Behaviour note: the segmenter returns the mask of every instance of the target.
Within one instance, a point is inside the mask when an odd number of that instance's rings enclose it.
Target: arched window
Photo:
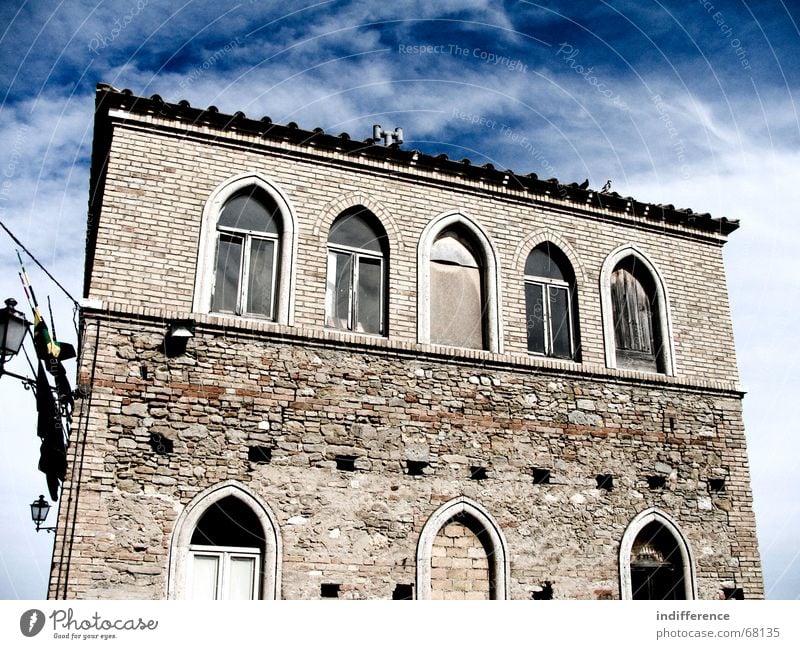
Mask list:
[[[328,260],[326,302],[326,326],[347,330],[375,334],[385,334],[387,330],[386,323],[386,278],[388,274],[388,240],[385,232],[375,216],[363,208],[357,207],[343,213],[332,225],[328,239]]]
[[[672,344],[670,311],[667,287],[655,266],[637,246],[626,245],[618,248],[606,258],[601,273],[601,293],[606,361],[608,367],[663,373],[673,377],[676,372],[675,355]]]
[[[548,243],[542,243],[532,250],[526,261],[524,273],[526,308],[526,323],[528,350],[531,353],[561,358],[576,359],[578,350],[576,320],[575,280],[571,265],[564,254],[556,247]]]
[[[682,560],[676,540],[657,522],[653,522],[642,529],[633,544],[630,560],[632,600],[682,600],[686,599]]]
[[[292,325],[292,297],[295,274],[292,269],[298,231],[295,216],[286,194],[266,177],[256,172],[245,172],[224,181],[214,189],[203,207],[192,310],[199,313],[217,313],[269,320],[286,325]]]
[[[225,203],[217,221],[217,240],[214,283],[211,302],[211,311],[275,319],[275,310],[279,268],[279,242],[282,225],[280,211],[274,199],[264,191],[254,186],[233,196]]]
[[[430,343],[460,347],[486,349],[485,314],[485,285],[483,263],[476,244],[464,229],[448,229],[438,235],[430,250]]]
[[[635,257],[631,256],[619,262],[614,269],[611,276],[611,294],[617,367],[657,372],[663,371],[663,362],[662,337],[659,325],[657,295],[653,279],[647,270]]]
[[[240,500],[234,496],[229,496],[210,506],[199,520],[191,538],[189,549],[188,595],[190,599],[226,599],[247,600],[260,598],[261,574],[265,542],[263,529],[255,514]]]
[[[417,552],[417,594],[419,599],[506,599],[508,595],[508,563],[505,539],[496,521],[479,505],[465,497],[460,497],[446,503],[437,509],[426,523],[420,535]]]
[[[170,546],[170,565],[167,596],[176,599],[277,599],[280,592],[280,563],[281,547],[276,520],[266,506],[243,486],[233,481],[228,481],[212,487],[195,497],[181,514],[176,522]]]
[[[676,523],[664,514],[653,508],[638,515],[630,524],[623,537],[620,548],[621,592],[622,599],[647,600],[686,600],[695,598],[694,569],[692,554],[687,542]]]

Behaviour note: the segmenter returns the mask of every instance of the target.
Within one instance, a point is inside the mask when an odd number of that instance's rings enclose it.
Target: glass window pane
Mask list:
[[[273,277],[275,241],[253,238],[250,245],[250,258],[248,278],[247,313],[272,317],[273,294],[274,290]]]
[[[566,277],[558,264],[548,252],[544,246],[534,249],[527,258],[525,269],[525,275],[530,276],[567,281]]]
[[[568,300],[568,293],[567,288],[548,286],[550,320],[552,335],[552,355],[561,358],[571,358],[571,325],[569,317]]]
[[[249,600],[253,599],[254,585],[256,566],[256,561],[255,557],[231,557],[229,565],[228,584],[228,599],[233,600]]]
[[[220,234],[217,249],[216,272],[215,284],[211,307],[212,311],[236,313],[237,309],[239,296],[239,282],[241,266],[242,246],[243,241],[241,237],[236,237],[225,234]]]
[[[218,221],[218,227],[226,227],[274,234],[278,236],[280,227],[280,219],[279,208],[273,199],[264,192],[257,192],[256,195],[244,194],[239,195],[227,201],[220,214]]]
[[[361,257],[359,261],[357,296],[358,308],[356,330],[364,332],[377,334],[381,333],[381,326],[382,294],[381,287],[382,283],[381,260]]]
[[[328,256],[328,272],[326,300],[327,304],[326,325],[343,329],[349,328],[349,318],[353,260],[353,255],[335,252],[330,252]]]
[[[219,557],[204,555],[194,556],[192,568],[192,580],[191,599],[200,600],[213,600],[218,598],[217,585],[218,581]]]
[[[362,249],[377,253],[382,253],[386,235],[373,216],[369,212],[362,208],[347,213],[339,217],[332,226],[328,238],[328,243]]]
[[[543,285],[536,283],[525,283],[526,310],[526,326],[527,330],[528,352],[545,354],[544,306],[543,301]]]

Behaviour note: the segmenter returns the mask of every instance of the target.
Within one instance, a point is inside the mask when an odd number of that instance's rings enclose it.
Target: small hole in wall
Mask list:
[[[397,584],[392,594],[392,600],[413,600],[413,584]]]
[[[407,460],[407,474],[411,476],[420,476],[424,475],[424,469],[429,466],[429,463],[425,461]]]
[[[540,590],[532,592],[532,600],[553,600],[553,593],[552,582],[546,581],[540,586]]]
[[[470,479],[479,481],[488,479],[487,471],[486,467],[478,466],[470,466]]]
[[[549,469],[539,468],[535,468],[532,470],[533,482],[535,484],[550,484],[551,474]]]
[[[146,365],[141,365],[140,368],[140,375],[142,380],[147,380],[149,375],[148,370]]]
[[[708,488],[711,493],[725,493],[726,482],[724,478],[720,478],[718,479],[708,479]]]
[[[272,450],[270,447],[258,446],[252,446],[248,448],[248,460],[255,463],[270,463],[272,458]]]
[[[352,472],[356,470],[355,463],[356,457],[347,455],[339,455],[335,457],[336,466],[337,470],[344,471]]]
[[[323,583],[320,587],[320,597],[327,599],[338,599],[339,596],[340,584],[330,583]]]
[[[742,588],[723,588],[724,600],[744,600],[744,593]]]
[[[159,433],[151,433],[150,435],[149,444],[155,453],[161,455],[168,455],[172,453],[174,446],[173,441],[165,437]]]
[[[666,485],[666,478],[663,476],[658,475],[654,476],[647,476],[648,487],[652,490],[658,490],[663,489]]]
[[[596,480],[597,488],[602,490],[611,491],[613,488],[613,476],[610,474],[600,474],[596,476]]]

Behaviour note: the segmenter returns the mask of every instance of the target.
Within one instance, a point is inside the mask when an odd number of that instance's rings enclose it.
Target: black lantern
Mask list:
[[[38,499],[31,503],[31,517],[36,526],[36,532],[43,530],[49,532],[53,532],[56,527],[41,527],[42,523],[44,523],[51,507],[50,503],[44,499],[43,495],[40,495]]]
[[[10,359],[18,353],[28,329],[30,323],[26,321],[22,313],[15,309],[17,302],[12,298],[5,300],[6,307],[0,310],[0,339],[1,343],[0,350],[0,371],[6,360]]]

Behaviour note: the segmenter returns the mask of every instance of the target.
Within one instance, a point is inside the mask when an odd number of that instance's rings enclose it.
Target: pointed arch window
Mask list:
[[[568,359],[576,359],[578,352],[576,317],[575,280],[571,265],[564,254],[557,247],[544,243],[533,249],[527,258],[524,273],[526,312],[527,345],[529,353]]]
[[[282,226],[280,210],[275,200],[266,192],[254,186],[233,195],[225,204],[216,223],[217,237],[213,290],[211,300],[211,310],[215,312],[275,319],[280,253],[279,248]]]
[[[486,348],[485,317],[485,274],[483,261],[478,247],[466,231],[451,229],[441,232],[430,249],[430,343],[459,347],[482,349]]]
[[[167,583],[167,596],[171,599],[277,599],[280,595],[281,542],[277,520],[265,503],[243,486],[233,481],[227,481],[211,487],[196,496],[186,507],[176,521],[170,544],[170,564]]]
[[[686,586],[684,582],[684,568],[680,550],[674,537],[659,522],[652,522],[642,529],[633,544],[630,560],[632,599],[637,600],[686,600]]]
[[[227,496],[209,507],[198,522],[192,534],[189,549],[188,584],[187,592],[190,599],[222,599],[251,600],[260,598],[261,575],[265,545],[264,531],[256,515],[245,503],[233,496]]]
[[[655,372],[664,372],[662,331],[660,326],[658,297],[654,281],[647,269],[632,255],[617,263],[611,275],[611,284],[610,288],[617,367]]]
[[[652,508],[638,514],[631,522],[621,540],[619,560],[622,599],[655,600],[688,600],[696,598],[694,558],[689,544],[676,522],[662,512]]]
[[[342,213],[332,225],[328,239],[328,261],[326,299],[326,326],[352,331],[381,335],[386,333],[386,288],[388,272],[388,238],[382,226],[372,214],[363,208],[357,207]]]

